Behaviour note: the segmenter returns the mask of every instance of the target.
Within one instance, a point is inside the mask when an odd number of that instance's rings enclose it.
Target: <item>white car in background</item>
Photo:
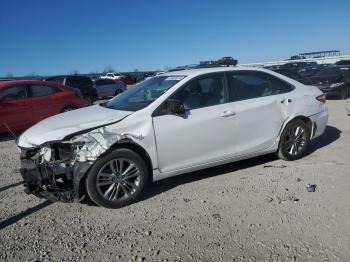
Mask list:
[[[237,67],[219,68],[207,68],[169,72],[144,81],[109,101],[105,103],[57,115],[44,120],[27,130],[19,137],[17,144],[21,151],[21,173],[27,193],[59,200],[72,201],[87,196],[98,205],[110,208],[118,208],[129,204],[140,198],[147,188],[150,182],[189,172],[274,152],[281,158],[287,160],[299,159],[306,154],[310,141],[323,133],[326,127],[328,118],[325,96],[317,87],[304,85],[280,74],[265,69]]]
[[[110,79],[96,79],[94,82],[93,87],[96,89],[98,97],[101,98],[109,97],[118,95],[123,92],[127,90],[127,86],[124,82]]]
[[[101,74],[100,79],[109,79],[118,80],[122,78],[122,74],[114,73],[107,73],[106,75],[102,75]]]

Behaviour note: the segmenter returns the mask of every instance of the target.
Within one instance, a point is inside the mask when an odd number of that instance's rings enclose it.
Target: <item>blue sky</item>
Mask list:
[[[344,54],[350,54],[350,0],[328,0],[318,1],[286,0],[282,1],[274,0],[257,1],[249,0],[242,1],[224,0],[217,1],[211,0],[136,1],[78,0],[34,0],[28,1],[0,0],[0,76],[38,74],[47,75],[68,73],[77,70],[81,73],[100,71],[111,65],[116,71],[153,70],[198,62],[202,60],[216,59],[223,56],[232,56],[244,63],[285,59],[301,52],[337,49]]]

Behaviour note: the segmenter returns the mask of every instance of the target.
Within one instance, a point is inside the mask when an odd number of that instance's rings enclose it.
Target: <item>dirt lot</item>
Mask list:
[[[345,107],[350,107],[350,99],[346,101],[329,101],[330,120],[325,135],[314,141],[309,154],[303,159],[293,162],[284,162],[270,155],[201,171],[161,181],[154,184],[142,201],[119,210],[108,210],[100,207],[78,204],[50,203],[25,194],[22,187],[20,175],[14,171],[19,168],[19,153],[13,140],[6,136],[0,137],[0,261],[66,261],[70,260],[103,261],[241,261],[350,261],[350,149],[350,117],[346,114]],[[309,182],[317,184],[316,192],[312,193],[306,191],[306,186]]]

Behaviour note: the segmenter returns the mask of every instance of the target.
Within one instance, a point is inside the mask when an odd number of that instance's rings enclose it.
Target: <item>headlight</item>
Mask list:
[[[106,127],[102,127],[93,130],[87,133],[73,137],[69,142],[75,147],[75,151],[76,159],[81,162],[89,161],[93,161],[97,159],[101,154],[105,152],[114,144],[123,139],[129,138],[141,140],[145,137],[141,133],[137,135],[132,133],[116,133],[106,130]]]
[[[334,83],[330,85],[330,88],[333,88],[338,87],[344,84],[344,82],[336,82],[338,83]]]

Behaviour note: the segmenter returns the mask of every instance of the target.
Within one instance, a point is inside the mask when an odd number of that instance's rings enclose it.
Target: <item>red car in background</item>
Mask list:
[[[83,107],[87,105],[86,101],[83,99],[79,90],[53,82],[33,80],[20,80],[16,81],[10,81],[0,82],[0,133],[9,133],[8,127],[13,131],[23,130],[48,117],[56,114],[72,110]]]

